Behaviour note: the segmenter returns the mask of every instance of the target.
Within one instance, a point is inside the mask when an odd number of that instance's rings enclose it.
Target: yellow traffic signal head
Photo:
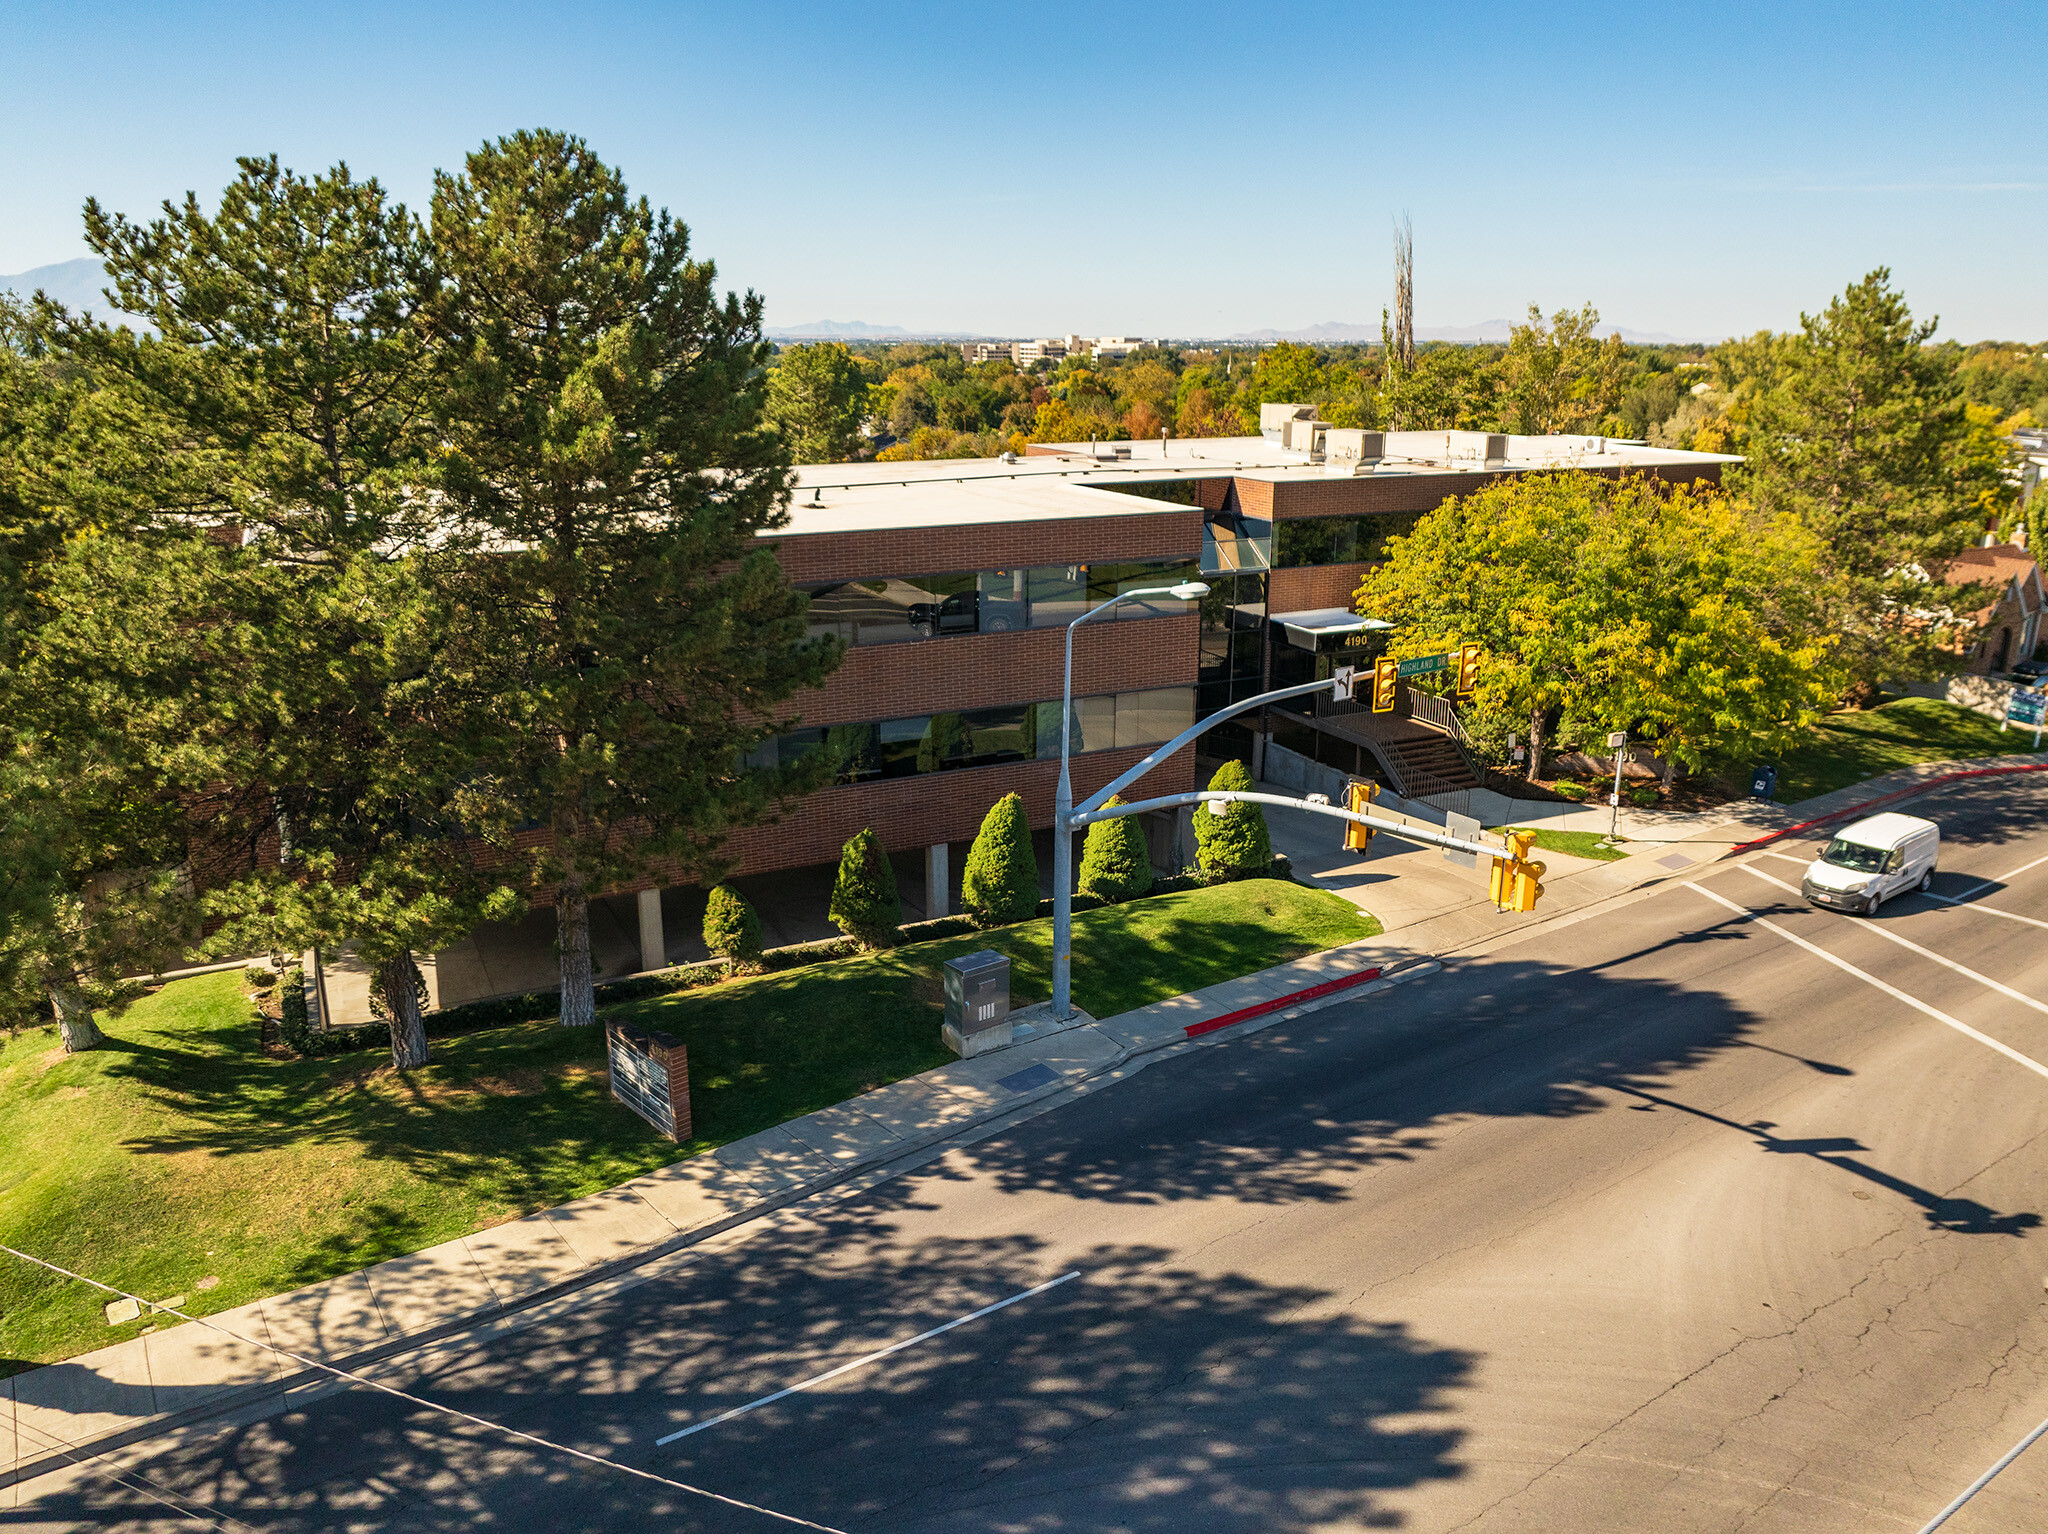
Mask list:
[[[1369,813],[1376,799],[1379,787],[1377,783],[1353,780],[1348,784],[1346,808],[1354,813]],[[1352,850],[1366,850],[1374,833],[1372,828],[1353,821],[1346,821],[1343,846]]]
[[[1476,689],[1481,648],[1478,644],[1468,643],[1461,646],[1458,655],[1456,691],[1463,697],[1471,697]]]
[[[1390,712],[1395,708],[1398,680],[1397,663],[1390,658],[1383,658],[1375,662],[1372,686],[1372,712]]]

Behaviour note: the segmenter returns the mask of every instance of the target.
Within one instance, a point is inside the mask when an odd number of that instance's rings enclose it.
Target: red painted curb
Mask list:
[[[1378,978],[1383,971],[1376,967],[1366,970],[1194,1024],[1185,1026],[1185,1037],[1192,1038],[1216,1031],[1239,1022],[1324,996]]]
[[[1919,795],[1949,783],[1971,778],[2048,770],[2048,765],[2030,764],[2017,766],[1971,769],[1948,774],[1907,786],[1854,806],[1793,825],[1731,848],[1728,857],[1757,848],[1807,829],[1868,811],[1903,798]]]

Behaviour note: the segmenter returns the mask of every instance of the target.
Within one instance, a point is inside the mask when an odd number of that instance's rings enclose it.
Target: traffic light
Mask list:
[[[1347,809],[1354,813],[1370,813],[1376,800],[1379,789],[1378,783],[1353,780],[1348,784]],[[1372,828],[1353,821],[1346,821],[1343,846],[1351,850],[1367,850],[1374,833]]]
[[[1392,658],[1382,658],[1375,662],[1372,686],[1372,712],[1392,712],[1395,706],[1398,677],[1397,663]]]
[[[1461,698],[1470,699],[1475,692],[1479,666],[1480,645],[1468,643],[1461,646],[1458,652],[1456,691]]]
[[[1493,859],[1489,875],[1489,897],[1502,910],[1532,911],[1544,890],[1540,880],[1547,866],[1526,856],[1534,844],[1534,833],[1527,831],[1508,831],[1505,839],[1510,856],[1506,859]]]

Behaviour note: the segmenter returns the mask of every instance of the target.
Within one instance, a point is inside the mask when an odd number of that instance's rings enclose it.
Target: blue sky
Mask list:
[[[1519,5],[899,4],[628,4],[60,5],[12,0],[0,38],[0,272],[84,255],[77,210],[87,194],[134,215],[186,190],[217,192],[238,153],[276,153],[306,172],[342,158],[423,208],[432,175],[489,135],[536,124],[580,132],[642,192],[686,219],[728,283],[766,294],[772,323],[824,318],[998,333],[1214,334],[1376,318],[1389,299],[1391,222],[1406,211],[1415,228],[1418,325],[1459,325],[1592,300],[1607,319],[1638,330],[1710,337],[1787,326],[1873,266],[1889,265],[1919,314],[1940,314],[1944,336],[2048,340],[2048,97],[2037,63],[2042,11],[2034,4]]]

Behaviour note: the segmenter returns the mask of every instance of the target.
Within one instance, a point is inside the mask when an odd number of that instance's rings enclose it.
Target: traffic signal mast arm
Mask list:
[[[1489,841],[1460,839],[1447,833],[1376,815],[1355,812],[1326,803],[1253,792],[1202,790],[1108,807],[1077,811],[1070,817],[1072,826],[1078,827],[1126,815],[1205,802],[1239,802],[1263,804],[1320,814],[1359,824],[1417,844],[1479,855],[1504,863],[1515,862],[1517,854],[1509,848]]]

